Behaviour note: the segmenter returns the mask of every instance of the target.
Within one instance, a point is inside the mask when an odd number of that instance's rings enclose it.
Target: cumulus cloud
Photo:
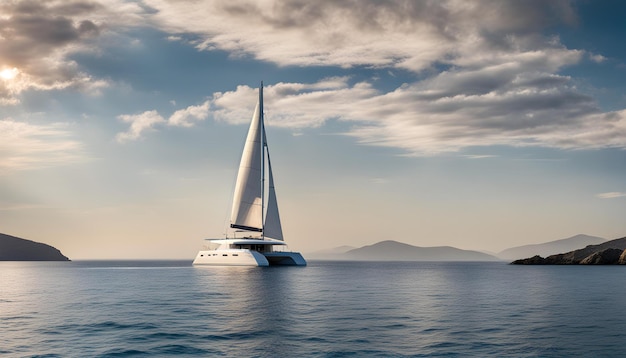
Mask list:
[[[500,62],[513,53],[522,54],[539,49],[558,49],[562,55],[568,53],[555,39],[538,36],[537,32],[550,25],[577,22],[569,1],[490,1],[470,2],[448,1],[394,1],[354,0],[337,2],[329,0],[265,2],[234,0],[203,2],[173,2],[162,0],[146,0],[158,12],[153,15],[154,22],[171,33],[192,33],[201,36],[195,45],[200,49],[220,49],[283,65],[311,66],[311,65],[400,67],[414,71],[422,71],[437,63],[468,66],[477,65],[486,60]]]
[[[0,79],[0,104],[9,105],[19,103],[19,94],[27,89],[44,90],[54,90],[72,88],[93,93],[108,85],[104,79],[97,79],[81,70],[76,62],[71,59],[71,54],[83,51],[93,51],[95,42],[102,34],[121,27],[126,24],[138,23],[139,15],[145,11],[137,5],[126,4],[118,0],[99,1],[81,0],[68,1],[60,0],[42,1],[25,0],[19,1],[0,2],[0,71],[13,68],[20,72],[12,79]]]
[[[161,126],[166,124],[170,126],[190,127],[194,126],[196,122],[204,120],[208,117],[210,103],[207,101],[202,104],[195,106],[190,106],[186,108],[175,111],[167,120],[155,110],[146,111],[140,114],[132,115],[126,114],[116,117],[122,121],[130,124],[129,129],[125,132],[117,133],[116,140],[120,143],[122,143],[139,139],[145,131],[157,130]]]
[[[381,93],[365,82],[349,85],[349,78],[336,78],[313,84],[284,83],[268,86],[264,89],[265,109],[272,125],[295,129],[319,126],[331,119],[352,123],[352,129],[345,133],[366,144],[401,148],[411,155],[429,155],[456,151],[473,146],[507,145],[522,146],[538,146],[573,149],[582,148],[626,147],[626,111],[603,113],[596,108],[590,98],[576,92],[569,83],[570,79],[549,74],[511,75],[501,83],[476,86],[460,91],[466,75],[444,72],[429,82],[403,86],[389,93]],[[248,122],[256,99],[256,89],[240,85],[235,91],[214,94],[212,105],[214,118],[232,123]],[[334,83],[319,90],[321,83]],[[485,71],[485,81],[490,78],[490,71]],[[249,103],[249,108],[242,107],[241,103]]]
[[[0,120],[0,174],[20,170],[42,168],[81,162],[88,159],[83,152],[83,147],[80,142],[72,138],[72,134],[67,124],[63,123],[55,123],[43,125],[30,124],[9,119]]]
[[[343,117],[348,118],[356,102],[373,96],[378,92],[366,83],[361,83],[351,87],[348,84],[348,77],[335,77],[322,80],[312,84],[296,83],[280,83],[264,87],[264,108],[267,118],[274,125],[294,128],[317,127],[323,124],[327,119],[335,117]],[[239,85],[235,91],[215,93],[212,100],[213,116],[216,120],[237,124],[248,123],[251,117],[258,98],[258,89]]]
[[[201,105],[197,106],[190,106],[184,109],[179,110],[175,112],[170,116],[168,120],[168,124],[174,126],[190,127],[193,126],[195,121],[199,121],[204,120],[208,117],[209,109],[209,102],[207,101]]]
[[[138,139],[144,131],[153,129],[154,126],[165,122],[165,119],[155,110],[150,111],[146,111],[140,114],[134,115],[121,115],[117,117],[124,122],[131,124],[128,131],[116,134],[116,140],[121,143]]]
[[[406,85],[386,93],[379,92],[372,82],[353,82],[347,77],[335,77],[311,83],[277,83],[266,88],[266,112],[271,124],[299,130],[322,125],[330,119],[349,122],[353,127],[346,133],[362,143],[400,148],[413,155],[438,154],[478,145],[547,146],[561,148],[626,147],[625,110],[602,114],[592,98],[580,92],[570,77],[559,74],[562,69],[586,59],[602,63],[604,56],[564,47],[557,36],[543,34],[555,25],[577,23],[577,17],[570,1],[515,1],[491,0],[472,2],[390,0],[306,1],[294,0],[277,2],[244,0],[186,1],[146,0],[140,3],[112,0],[26,1],[0,3],[0,66],[19,71],[13,79],[0,79],[0,104],[9,105],[19,102],[19,94],[26,89],[56,89],[72,87],[95,92],[107,85],[105,81],[82,72],[70,55],[80,51],[97,51],[97,40],[112,31],[123,32],[134,26],[152,26],[166,32],[167,41],[188,41],[199,50],[223,50],[234,56],[248,56],[282,66],[327,66],[400,69],[416,74]],[[216,93],[208,102],[176,111],[168,119],[155,111],[118,116],[131,127],[116,137],[120,142],[138,139],[147,131],[163,125],[190,127],[212,115],[215,120],[239,123],[248,122],[257,98],[256,89],[241,85],[236,90]]]
[[[598,63],[601,63],[606,61],[607,59],[605,56],[596,54],[589,53],[589,57],[591,61]]]
[[[339,77],[312,84],[294,83],[278,83],[266,88],[266,110],[273,125],[297,128],[320,126],[330,119],[349,121],[354,125],[347,134],[366,144],[401,148],[413,155],[437,154],[474,146],[503,145],[577,148],[625,147],[624,111],[602,113],[592,98],[580,92],[570,77],[558,74],[562,68],[580,63],[584,59],[602,62],[602,55],[564,47],[557,36],[545,35],[542,31],[556,25],[575,24],[578,20],[570,1],[489,1],[469,2],[447,1],[422,2],[410,1],[301,1],[263,2],[252,1],[174,2],[159,0],[145,0],[155,11],[151,18],[155,25],[172,34],[171,40],[178,40],[180,34],[194,34],[198,37],[194,44],[200,50],[224,49],[234,55],[249,56],[283,66],[322,66],[399,68],[419,74],[416,80],[387,93],[379,93],[369,81],[349,85],[349,79]],[[248,122],[256,96],[255,89],[240,85],[235,91],[215,93],[211,103],[214,119],[235,123]]]

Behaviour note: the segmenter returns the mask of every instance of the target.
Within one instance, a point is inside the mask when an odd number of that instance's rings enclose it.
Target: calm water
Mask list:
[[[153,355],[162,356],[307,357],[380,356],[482,356],[562,357],[571,356],[626,356],[626,267],[513,266],[502,263],[414,263],[310,262],[309,267],[251,268],[194,268],[187,262],[140,262],[102,262],[36,263],[0,262],[0,356],[107,357]]]

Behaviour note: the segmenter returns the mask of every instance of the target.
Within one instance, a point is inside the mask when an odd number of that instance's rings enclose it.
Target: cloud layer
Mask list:
[[[345,77],[312,84],[280,83],[267,88],[267,107],[275,124],[297,128],[319,126],[330,118],[351,121],[354,125],[348,133],[363,143],[401,148],[414,155],[435,154],[478,145],[544,146],[562,148],[626,147],[625,112],[601,113],[592,98],[580,92],[571,78],[559,74],[560,69],[586,61],[598,62],[603,56],[563,46],[557,37],[541,32],[551,26],[576,24],[577,16],[569,1],[489,1],[473,2],[447,1],[425,2],[403,1],[318,1],[314,2],[288,1],[281,2],[225,1],[185,3],[149,0],[148,4],[157,11],[151,17],[156,25],[173,34],[194,34],[198,39],[191,42],[200,50],[218,49],[286,66],[322,66],[399,68],[413,72],[421,77],[389,93],[378,93],[374,81],[352,84]],[[232,92],[216,93],[213,99],[214,118],[238,123],[249,119],[248,108],[242,108],[242,103],[254,103],[254,90],[242,85]]]
[[[232,53],[249,54],[258,59],[285,65],[309,66],[313,65],[352,66],[358,65],[406,68],[415,71],[420,71],[438,63],[468,66],[479,65],[487,61],[503,62],[499,58],[540,48],[559,48],[558,43],[537,35],[536,31],[556,23],[575,23],[576,16],[568,1],[482,1],[478,2],[448,1],[392,1],[354,0],[337,2],[331,0],[311,1],[249,1],[233,0],[202,2],[173,2],[162,0],[147,0],[147,4],[157,10],[152,19],[169,32],[199,35],[196,46],[201,49],[223,49]]]
[[[96,78],[82,70],[76,62],[71,59],[71,55],[80,52],[98,52],[97,42],[102,35],[110,35],[116,31],[122,31],[132,25],[141,25],[143,9],[136,4],[116,0],[100,1],[77,1],[54,0],[46,1],[24,0],[18,1],[0,2],[0,71],[15,69],[16,74],[12,79],[0,78],[0,105],[14,105],[18,103],[20,94],[26,90],[48,90],[73,89],[91,92],[96,92],[109,84],[105,80]]]
[[[76,163],[87,159],[83,152],[81,143],[73,138],[67,124],[61,123],[55,123],[47,125],[36,125],[19,122],[10,119],[0,120],[0,174],[21,170],[46,167]]]
[[[365,144],[400,148],[410,155],[431,155],[458,151],[467,147],[503,145],[514,146],[537,146],[567,149],[585,149],[615,147],[626,148],[626,111],[603,113],[596,108],[592,99],[577,92],[567,77],[539,74],[534,75],[513,73],[491,82],[489,86],[463,88],[468,76],[475,80],[492,78],[490,69],[478,73],[462,73],[444,72],[428,81],[413,85],[407,85],[388,93],[379,93],[370,83],[362,82],[351,85],[348,77],[328,78],[312,84],[294,83],[282,83],[266,86],[264,92],[266,115],[272,126],[291,128],[295,131],[320,126],[331,119],[351,123],[351,129],[346,134]],[[147,111],[139,115],[122,115],[120,119],[131,124],[129,131],[118,135],[118,141],[134,140],[147,130],[161,124],[165,124],[189,127],[211,115],[216,120],[236,124],[246,123],[250,120],[259,90],[245,86],[239,86],[234,91],[215,93],[210,101],[176,111],[167,121],[155,111]]]
[[[461,85],[466,75],[444,72],[427,83],[405,86],[389,93],[378,93],[369,83],[358,83],[349,87],[347,78],[337,78],[310,85],[294,83],[280,83],[266,88],[264,94],[268,115],[273,125],[294,128],[315,127],[332,118],[353,123],[352,129],[345,134],[356,137],[362,143],[400,148],[413,155],[426,155],[457,151],[472,146],[510,145],[517,146],[539,146],[569,149],[615,147],[626,147],[626,111],[603,113],[594,107],[591,99],[576,92],[569,84],[569,78],[552,75],[529,77],[514,74],[487,89],[464,91]],[[214,114],[217,119],[237,123],[249,120],[251,112],[243,113],[241,103],[255,103],[255,90],[241,85],[235,91],[215,94],[213,101]],[[321,90],[315,89],[322,85],[333,84]],[[448,86],[455,83],[459,86]]]
[[[542,146],[573,149],[611,147],[626,147],[626,111],[602,112],[593,99],[579,90],[572,78],[561,74],[563,68],[585,62],[601,63],[605,57],[578,49],[568,49],[547,29],[577,23],[576,11],[567,0],[543,1],[384,1],[365,0],[335,1],[182,1],[148,0],[138,3],[115,0],[89,1],[26,1],[0,3],[0,71],[11,71],[0,77],[0,105],[16,105],[23,91],[75,88],[94,92],[110,83],[83,71],[70,55],[80,52],[99,52],[99,41],[121,36],[139,27],[151,27],[167,33],[169,41],[182,41],[203,51],[219,49],[236,56],[246,56],[284,66],[320,66],[401,69],[413,74],[402,86],[389,92],[376,90],[376,79],[355,83],[350,77],[337,77],[310,83],[277,83],[267,87],[267,110],[273,124],[297,129],[320,126],[332,118],[353,124],[347,134],[366,144],[400,148],[413,155],[427,155],[454,151],[473,146],[507,145],[518,146]],[[240,85],[235,91],[215,93],[209,102],[176,111],[168,119],[147,107],[142,114],[122,114],[116,118],[130,124],[129,131],[116,135],[119,142],[138,139],[148,130],[167,125],[189,127],[211,116],[217,120],[240,123],[248,120],[256,98],[255,89]]]

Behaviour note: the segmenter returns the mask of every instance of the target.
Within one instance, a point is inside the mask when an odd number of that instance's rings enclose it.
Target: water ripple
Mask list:
[[[192,268],[186,262],[178,266],[171,263],[144,262],[135,267],[132,262],[94,263],[82,262],[75,265],[47,265],[43,263],[2,267],[0,279],[0,319],[2,323],[0,355],[24,357],[240,356],[263,357],[424,357],[506,356],[529,357],[596,356],[626,356],[626,322],[620,319],[626,314],[626,276],[619,270],[579,270],[562,267],[527,268],[496,263],[369,263],[313,262],[305,269]]]

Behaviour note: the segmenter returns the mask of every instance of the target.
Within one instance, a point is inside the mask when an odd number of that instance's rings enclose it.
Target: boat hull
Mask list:
[[[268,260],[260,253],[255,251],[244,249],[233,249],[229,250],[205,250],[199,251],[192,265],[226,266],[269,266]]]
[[[279,252],[271,252],[263,254],[268,261],[271,266],[305,266],[307,265],[306,261],[303,257],[299,252]]]
[[[299,252],[273,252],[261,253],[253,250],[243,249],[229,249],[227,250],[205,250],[199,251],[192,265],[203,266],[285,266],[306,266],[306,261]]]

